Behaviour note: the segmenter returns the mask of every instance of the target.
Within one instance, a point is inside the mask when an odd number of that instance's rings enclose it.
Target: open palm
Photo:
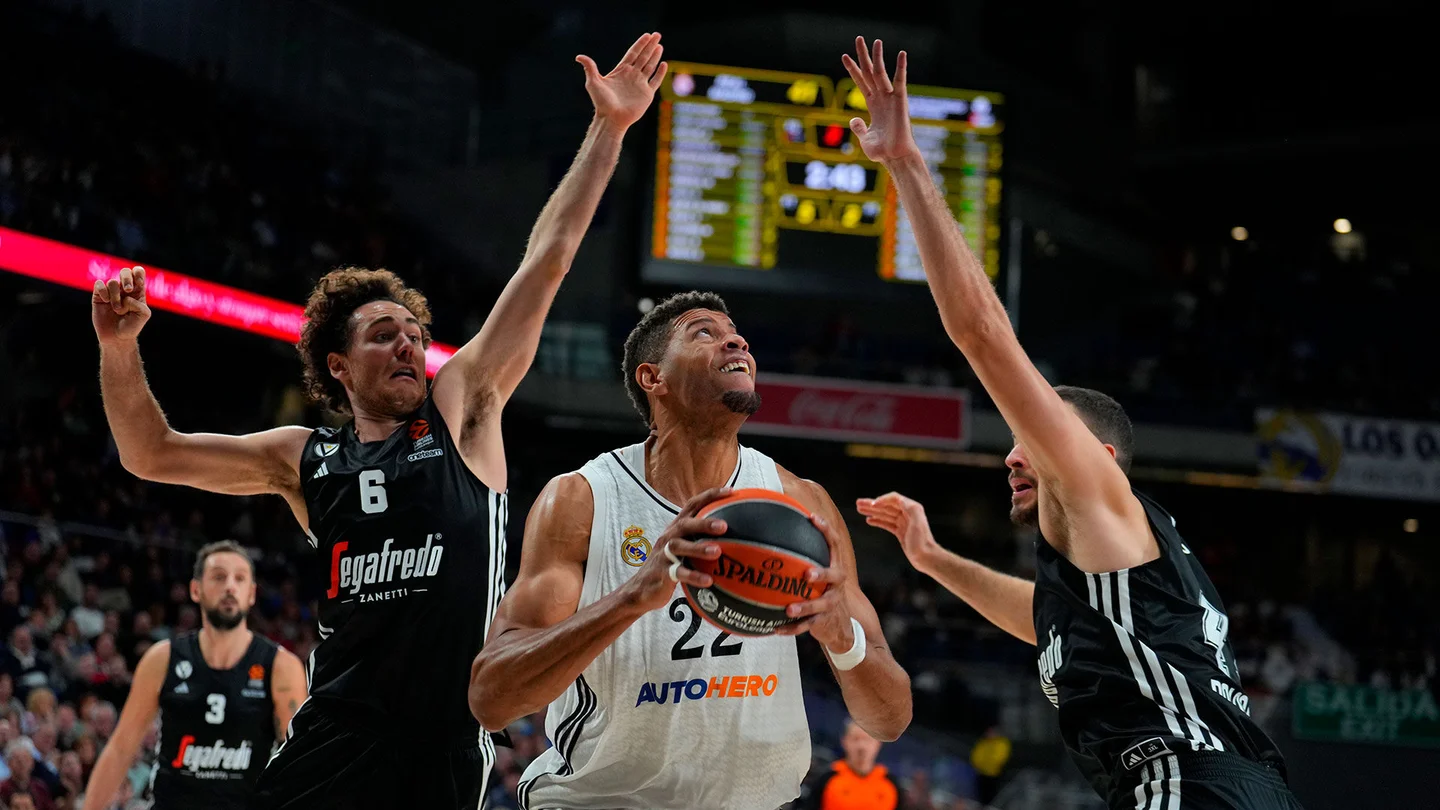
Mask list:
[[[584,55],[575,57],[585,70],[585,86],[598,116],[622,127],[627,127],[639,120],[648,108],[668,69],[668,65],[661,61],[664,47],[660,45],[661,33],[650,33],[641,36],[629,49],[614,69],[602,76],[592,58]]]
[[[858,137],[863,151],[870,160],[881,163],[918,154],[911,127],[906,86],[907,56],[904,50],[899,52],[893,82],[886,70],[882,42],[876,39],[868,51],[862,37],[856,37],[856,59],[842,54],[842,62],[852,79],[863,94],[871,119],[868,125],[858,117],[851,120],[850,126]]]
[[[895,535],[908,559],[917,570],[924,571],[940,549],[931,531],[923,506],[918,502],[892,491],[875,499],[857,499],[857,510],[866,517],[867,524],[883,529]]]

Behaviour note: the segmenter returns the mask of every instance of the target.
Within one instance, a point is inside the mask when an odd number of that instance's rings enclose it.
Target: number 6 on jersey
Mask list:
[[[384,481],[384,473],[380,470],[366,470],[360,474],[359,479],[362,511],[367,514],[375,514],[385,511],[388,506],[387,496],[383,487]]]

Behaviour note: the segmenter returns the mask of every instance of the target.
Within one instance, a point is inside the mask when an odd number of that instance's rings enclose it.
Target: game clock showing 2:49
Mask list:
[[[867,295],[897,282],[924,282],[917,247],[885,169],[866,159],[847,123],[851,117],[865,115],[865,100],[847,77],[837,85],[827,76],[673,62],[661,91],[655,181],[648,246],[642,272],[647,281],[823,294],[840,291]],[[971,246],[993,280],[999,270],[1003,98],[999,94],[911,85],[910,98],[914,133],[935,179]]]

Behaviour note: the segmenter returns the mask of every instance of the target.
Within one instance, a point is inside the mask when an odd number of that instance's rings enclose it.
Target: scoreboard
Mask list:
[[[914,237],[890,179],[882,166],[867,160],[847,122],[856,115],[867,118],[864,97],[848,77],[836,84],[828,76],[673,62],[661,90],[653,200],[643,277],[649,281],[805,292],[879,293],[886,286],[925,281]],[[935,179],[971,248],[993,280],[999,272],[1003,97],[995,93],[910,85],[909,98],[913,132]]]

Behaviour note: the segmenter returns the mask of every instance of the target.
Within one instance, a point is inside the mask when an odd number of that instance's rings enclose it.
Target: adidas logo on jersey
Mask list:
[[[239,746],[227,747],[221,739],[210,745],[195,745],[195,736],[185,734],[181,739],[177,755],[170,765],[175,769],[184,769],[194,776],[201,778],[230,778],[230,774],[224,772],[244,772],[249,768],[253,754],[253,749],[249,740],[242,741]]]
[[[684,700],[697,700],[707,698],[738,698],[772,696],[778,687],[778,677],[774,673],[766,676],[752,675],[734,675],[706,680],[698,679],[658,683],[649,682],[642,684],[635,706],[651,702],[659,704],[677,704]]]
[[[1040,650],[1038,662],[1042,691],[1052,704],[1058,708],[1058,690],[1054,683],[1054,677],[1056,673],[1063,664],[1062,646],[1063,637],[1056,635],[1053,626],[1049,632],[1049,644]]]
[[[182,682],[174,688],[174,694],[189,694],[190,690],[187,682]]]
[[[328,466],[328,462],[322,462],[320,466],[316,470],[311,480],[320,478],[329,474]]]
[[[348,541],[337,542],[333,547],[330,586],[326,595],[332,599],[344,593],[353,597],[358,594],[361,602],[381,601],[409,596],[410,588],[402,588],[361,593],[362,588],[369,585],[385,585],[392,582],[434,577],[438,573],[444,549],[443,545],[433,542],[441,539],[441,533],[426,534],[425,544],[421,548],[392,549],[393,538],[385,540],[381,551],[376,553],[345,555],[350,546]]]

